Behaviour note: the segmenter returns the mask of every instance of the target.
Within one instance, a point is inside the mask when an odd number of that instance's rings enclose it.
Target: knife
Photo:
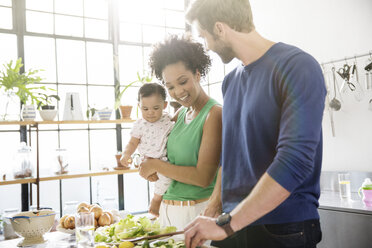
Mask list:
[[[145,236],[131,238],[125,239],[121,239],[120,242],[128,241],[131,242],[136,242],[144,240],[155,239],[163,237],[170,237],[174,235],[182,234],[185,232],[183,231],[176,231],[178,232],[173,232],[162,234],[157,235]],[[118,243],[109,243],[115,245],[120,244]]]

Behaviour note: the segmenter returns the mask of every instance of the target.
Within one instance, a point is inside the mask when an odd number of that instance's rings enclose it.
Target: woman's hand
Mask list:
[[[222,214],[222,205],[221,201],[211,199],[208,204],[204,210],[202,214],[204,216],[215,218]]]
[[[155,167],[156,161],[157,159],[147,158],[140,164],[139,169],[139,173],[142,177],[146,179],[146,180],[153,181],[158,179],[156,173],[156,165]],[[155,173],[156,179],[154,176]]]
[[[157,181],[159,178],[157,175],[157,173],[155,173],[151,175],[147,178],[148,181],[153,182]]]

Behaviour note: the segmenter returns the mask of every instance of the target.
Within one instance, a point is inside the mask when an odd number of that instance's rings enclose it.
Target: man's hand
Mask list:
[[[222,240],[228,237],[223,229],[216,224],[216,220],[217,219],[203,216],[199,216],[185,228],[185,243],[187,248],[194,248],[201,245],[205,243],[206,240]]]
[[[203,212],[202,215],[208,217],[216,218],[220,215],[222,214],[222,203],[218,200],[213,200],[211,199],[206,207]]]

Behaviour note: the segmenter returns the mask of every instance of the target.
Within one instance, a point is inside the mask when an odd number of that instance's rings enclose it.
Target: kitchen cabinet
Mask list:
[[[363,248],[372,248],[372,237],[371,233],[372,227],[372,207],[368,207],[364,206],[357,193],[352,193],[352,197],[350,201],[340,199],[339,192],[322,192],[320,200],[319,212],[322,231],[322,241],[316,246],[319,248],[348,248],[352,247]]]
[[[39,169],[39,125],[53,124],[57,125],[58,124],[62,125],[67,124],[116,124],[117,126],[123,123],[131,123],[135,120],[127,119],[119,119],[117,120],[90,120],[86,121],[82,120],[76,121],[77,120],[71,121],[12,121],[0,122],[0,125],[16,125],[29,127],[29,131],[34,128],[36,131],[36,173],[35,177],[31,178],[18,179],[8,178],[4,179],[0,177],[0,186],[4,185],[17,184],[36,184],[36,195],[37,202],[36,204],[39,209],[40,203],[40,190],[39,183],[43,181],[62,180],[74,178],[91,177],[109,175],[120,175],[128,173],[134,173],[139,171],[136,169],[120,170],[98,171],[86,171],[82,173],[70,173],[62,175],[40,176]],[[31,195],[32,190],[30,190]]]
[[[372,227],[372,214],[364,214],[356,212],[347,212],[341,211],[334,209],[324,209],[320,208],[319,211],[321,223],[322,232],[323,236],[322,241],[318,244],[317,248],[348,248],[352,247],[363,248],[372,248],[372,237],[371,233]]]

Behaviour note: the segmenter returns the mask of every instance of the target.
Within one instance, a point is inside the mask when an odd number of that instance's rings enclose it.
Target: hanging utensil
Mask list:
[[[370,73],[368,72],[366,72],[365,77],[365,86],[367,91],[371,91],[372,89],[372,83],[370,77]]]
[[[339,68],[337,71],[337,72],[343,80],[344,80],[340,90],[343,94],[345,92],[347,88],[346,85],[352,91],[356,90],[355,89],[355,84],[354,86],[351,82],[350,84],[350,72],[351,68],[347,63],[342,66],[344,67]]]
[[[341,108],[341,102],[336,98],[337,94],[336,84],[337,84],[336,80],[335,69],[336,68],[332,67],[333,82],[334,88],[334,96],[332,100],[330,101],[329,105],[331,109],[335,111],[339,111]]]
[[[365,78],[365,82],[366,90],[368,91],[372,91],[372,56],[370,51],[370,57],[367,62],[368,63],[365,67],[364,69],[366,70]],[[372,110],[372,99],[370,99],[368,104],[368,108],[371,112]]]
[[[364,97],[364,93],[361,84],[359,83],[358,68],[357,70],[356,59],[355,61],[352,68],[352,73],[350,79],[350,83],[354,85],[355,87],[354,93],[354,97],[357,101],[361,101]]]
[[[329,75],[330,74],[325,72],[324,65],[322,65],[322,67],[323,75],[327,91],[326,100],[327,104],[326,105],[327,108],[329,113],[330,121],[331,126],[332,136],[335,137],[335,130],[333,116],[333,111],[330,107],[330,90],[329,90],[331,82]]]

